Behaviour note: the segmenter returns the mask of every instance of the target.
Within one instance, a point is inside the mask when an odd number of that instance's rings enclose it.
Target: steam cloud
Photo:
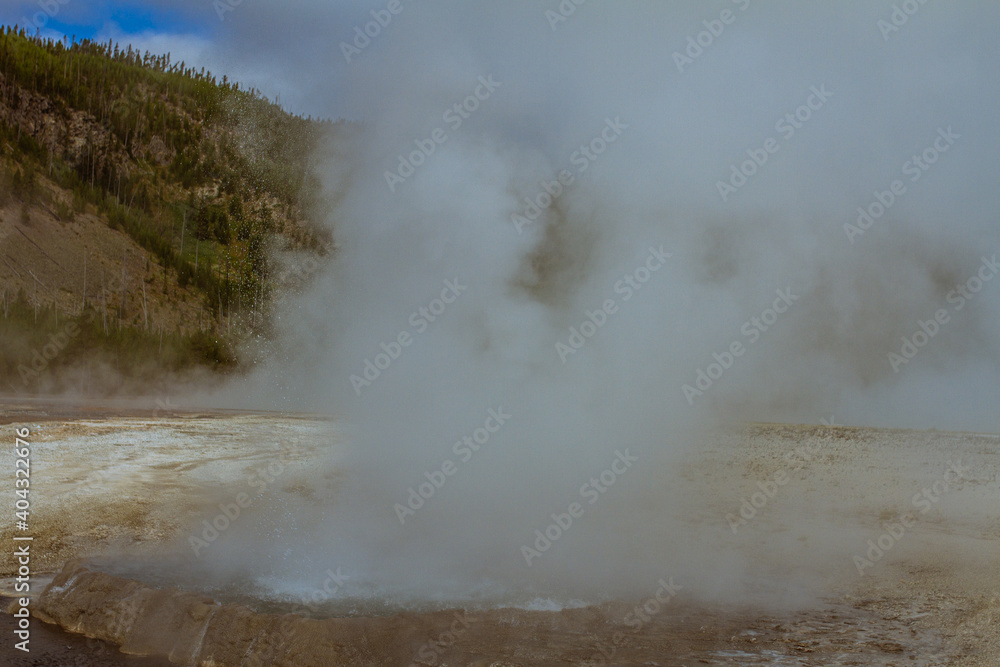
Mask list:
[[[834,414],[838,423],[996,431],[998,281],[988,282],[959,309],[949,295],[999,252],[995,116],[998,18],[987,2],[954,7],[928,3],[885,40],[877,24],[893,10],[878,3],[586,3],[553,29],[544,13],[554,2],[485,5],[455,2],[411,3],[348,65],[339,46],[380,7],[247,7],[232,13],[232,49],[250,50],[239,38],[269,25],[265,54],[293,41],[321,45],[318,59],[279,58],[302,103],[360,123],[332,136],[320,155],[338,253],[309,291],[283,302],[281,350],[238,394],[245,405],[328,411],[342,423],[343,439],[331,448],[331,470],[315,473],[320,502],[298,508],[271,507],[272,517],[294,512],[294,520],[267,533],[273,546],[260,547],[250,520],[208,553],[209,562],[237,563],[285,582],[338,565],[351,574],[349,590],[423,599],[534,595],[586,599],[645,591],[660,576],[679,573],[711,590],[729,564],[673,517],[670,463],[714,424],[750,419],[815,423]],[[529,567],[521,549],[575,501],[585,512]],[[888,359],[942,308],[951,316],[898,372]],[[590,505],[580,490],[626,451],[639,459]],[[898,180],[905,186],[877,221],[851,241],[844,229]],[[458,446],[499,410],[511,416],[475,450]],[[421,484],[446,479],[401,525],[398,510]],[[954,141],[914,176],[912,160],[949,129]],[[684,393],[714,361],[726,369],[699,396]],[[679,73],[676,58],[706,29],[714,36]],[[488,76],[501,84],[474,105],[465,102]],[[777,292],[796,296],[781,314],[765,312],[782,305]],[[732,11],[730,23],[713,24],[723,10]],[[543,210],[527,225],[532,200]],[[437,476],[449,459],[455,474]],[[733,187],[723,201],[719,180]]]

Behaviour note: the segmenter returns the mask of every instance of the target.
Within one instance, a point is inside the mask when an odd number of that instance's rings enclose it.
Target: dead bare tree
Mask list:
[[[105,278],[103,268],[102,269],[102,293],[102,314],[103,326],[106,337],[108,334],[108,330],[106,312],[106,305]]]
[[[122,291],[118,324],[120,330],[126,307],[127,287],[126,253],[127,249],[123,247],[122,281]]]
[[[148,320],[146,299],[145,288],[145,280],[141,280],[142,289],[143,301],[144,323],[146,331],[148,332]]]

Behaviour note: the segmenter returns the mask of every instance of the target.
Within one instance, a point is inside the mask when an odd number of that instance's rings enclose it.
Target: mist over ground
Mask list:
[[[750,420],[996,431],[998,362],[997,201],[997,7],[991,3],[905,3],[909,14],[889,3],[739,2],[708,3],[404,3],[368,42],[354,40],[387,6],[377,3],[242,5],[227,13],[217,49],[249,70],[266,61],[293,103],[357,124],[332,136],[316,158],[331,205],[327,218],[339,250],[306,292],[283,299],[274,354],[252,378],[213,400],[246,407],[317,411],[336,416],[343,438],[331,451],[331,471],[316,471],[313,488],[322,501],[294,509],[294,521],[277,528],[289,508],[268,506],[205,556],[210,567],[240,567],[286,581],[336,565],[351,573],[350,592],[448,598],[516,591],[568,600],[645,592],[658,577],[682,572],[693,587],[721,595],[742,585],[736,559],[674,529],[669,465],[715,425]],[[581,512],[548,548],[538,536],[574,503]]]

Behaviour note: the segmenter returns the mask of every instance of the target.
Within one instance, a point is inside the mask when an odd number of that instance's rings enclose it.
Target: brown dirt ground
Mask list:
[[[481,612],[481,622],[446,650],[438,664],[495,667],[583,664],[613,650],[608,665],[946,665],[982,667],[1000,664],[1000,437],[986,434],[760,424],[723,432],[692,451],[677,469],[679,511],[694,525],[722,523],[755,490],[755,484],[785,470],[790,482],[732,539],[751,561],[767,562],[777,545],[822,539],[828,526],[840,530],[827,546],[845,566],[830,574],[823,601],[791,613],[763,607],[713,605],[682,597],[635,633],[622,624],[628,602],[554,612],[503,609]],[[219,434],[236,429],[266,430],[277,439],[289,425],[316,434],[323,425],[301,418],[215,413],[120,417],[97,411],[83,422],[73,409],[28,407],[0,404],[0,422],[30,426],[38,443],[46,442],[46,462],[33,469],[33,497],[46,500],[31,507],[36,573],[52,573],[70,558],[111,553],[152,554],[165,539],[175,537],[186,515],[196,514],[212,484],[238,481],[248,452],[228,447]],[[910,510],[913,489],[940,477],[949,458],[960,458],[970,471],[892,549],[863,576],[849,576],[852,554],[864,553],[866,539],[878,537],[883,524]],[[208,457],[203,448],[179,447],[168,438],[135,447],[136,432],[163,427],[218,443]],[[0,543],[11,544],[13,512],[5,502],[0,511]],[[791,466],[785,455],[807,445],[813,450],[810,460]],[[0,576],[13,574],[11,549],[0,554]],[[416,644],[398,652],[399,665],[415,661]],[[401,614],[386,621],[401,630],[414,621]],[[4,470],[12,470],[9,447],[0,456]],[[51,660],[69,660],[77,649],[69,649]],[[273,456],[273,444],[250,456]],[[301,454],[306,460],[317,452],[307,444]],[[4,661],[17,652],[0,646]],[[75,664],[71,662],[23,662],[14,664]]]
[[[89,212],[74,215],[72,219],[60,220],[53,210],[39,206],[30,207],[30,225],[21,224],[21,203],[13,202],[0,209],[0,282],[6,290],[8,300],[21,289],[30,301],[36,298],[41,306],[56,304],[61,315],[81,312],[84,294],[84,257],[86,253],[86,295],[89,303],[100,309],[102,301],[102,273],[109,323],[116,321],[122,293],[123,256],[126,270],[126,325],[145,326],[142,281],[146,281],[146,316],[151,330],[158,330],[162,324],[167,332],[197,330],[200,316],[207,328],[213,323],[204,313],[201,296],[191,287],[179,288],[174,271],[165,271],[154,256],[139,246],[123,231],[110,228],[106,221]],[[44,187],[58,200],[71,203],[69,194],[40,177]],[[40,282],[36,287],[32,272]],[[162,291],[166,276],[167,291]]]

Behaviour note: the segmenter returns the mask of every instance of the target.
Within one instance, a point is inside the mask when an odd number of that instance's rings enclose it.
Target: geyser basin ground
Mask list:
[[[336,596],[309,606],[261,581],[181,581],[162,566],[164,547],[185,547],[193,526],[217,513],[218,500],[247,490],[255,470],[277,460],[287,469],[265,482],[271,503],[311,503],[317,496],[295,471],[308,470],[338,447],[334,423],[310,417],[236,413],[130,414],[77,411],[68,419],[58,407],[23,409],[6,405],[3,422],[32,429],[32,570],[52,576],[70,559],[82,556],[123,579],[97,573],[87,596],[67,580],[33,605],[68,628],[124,643],[127,650],[156,654],[173,645],[176,664],[415,664],[480,665],[599,664],[643,665],[724,664],[795,665],[995,665],[1000,658],[1000,479],[1000,438],[991,435],[755,424],[706,436],[681,463],[661,476],[677,489],[673,506],[662,510],[687,524],[683,537],[705,550],[732,552],[748,580],[770,582],[759,599],[686,584],[683,570],[672,577],[682,588],[673,596],[651,581],[648,595],[553,611],[533,609],[515,593],[449,610],[434,601],[402,612],[393,600],[338,605]],[[335,636],[341,662],[296,661],[320,637]],[[808,593],[775,597],[774,583],[784,581],[811,581]],[[162,645],[128,639],[128,630],[162,626]],[[2,536],[9,545],[14,521],[12,503],[3,504]],[[13,489],[12,448],[4,448],[0,459]],[[16,569],[11,550],[3,550],[2,576],[10,577]],[[239,645],[240,628],[253,628],[257,644]],[[288,623],[309,615],[297,634],[287,635]],[[470,621],[448,635],[458,612]],[[208,548],[224,545],[225,529]],[[20,658],[7,643],[3,657]],[[211,638],[236,637],[226,646]]]

